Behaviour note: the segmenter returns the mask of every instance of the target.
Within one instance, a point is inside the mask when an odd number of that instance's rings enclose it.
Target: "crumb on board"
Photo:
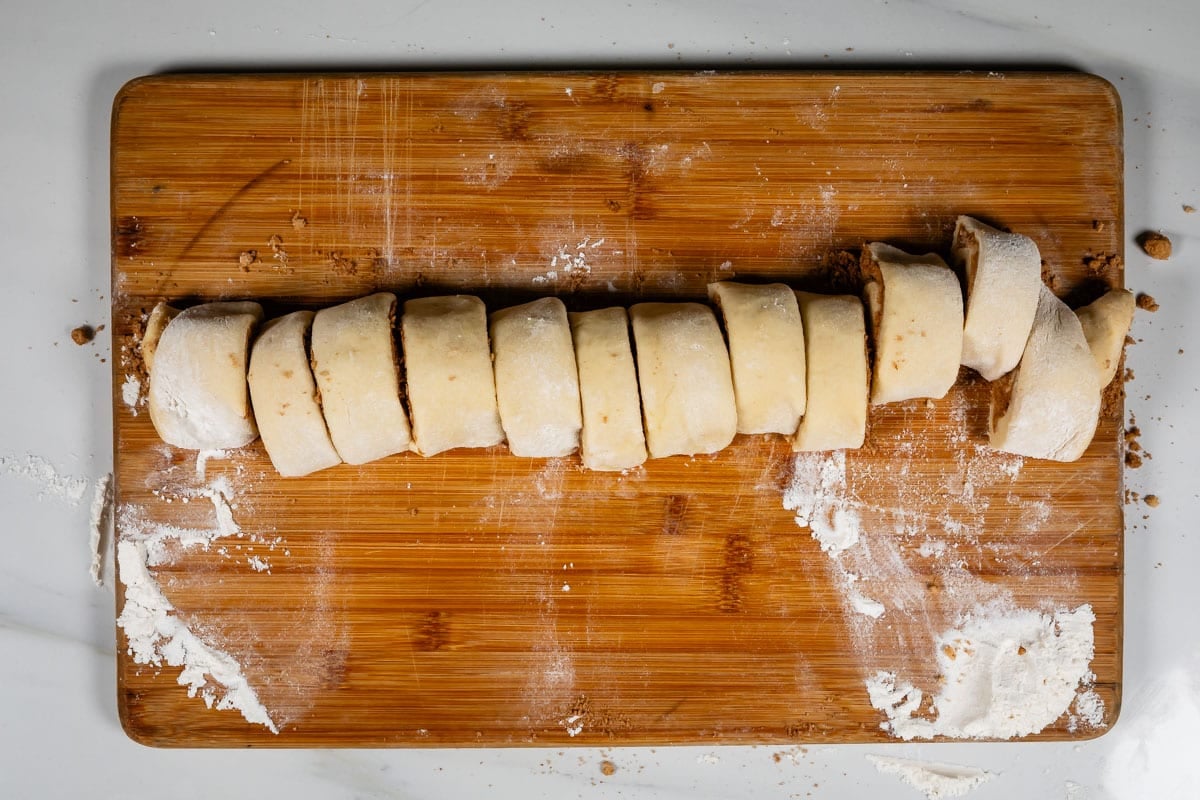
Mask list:
[[[238,261],[240,268],[244,271],[248,271],[251,265],[259,261],[258,251],[253,249],[241,251]]]
[[[1154,297],[1146,293],[1139,293],[1136,298],[1136,304],[1138,308],[1151,312],[1156,312],[1160,308],[1159,304],[1155,301]]]
[[[84,324],[73,329],[70,334],[72,340],[76,344],[81,346],[93,341],[97,331],[89,325]]]
[[[1092,229],[1098,232],[1105,230],[1106,224],[1104,221],[1097,219],[1092,219]]]
[[[1139,235],[1137,239],[1138,244],[1147,255],[1157,260],[1166,260],[1170,258],[1172,251],[1172,244],[1170,239],[1159,231],[1146,231]]]
[[[298,231],[301,230],[307,226],[308,222],[307,218],[301,215],[299,210],[296,210],[291,219],[291,223],[293,228]]]
[[[1119,272],[1123,266],[1123,261],[1120,255],[1113,253],[1102,253],[1095,255],[1088,255],[1084,257],[1083,262],[1086,269],[1095,276],[1104,276],[1108,273],[1113,272]]]

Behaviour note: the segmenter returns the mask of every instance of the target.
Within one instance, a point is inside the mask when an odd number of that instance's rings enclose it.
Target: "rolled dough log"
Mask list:
[[[876,405],[916,398],[942,398],[956,380],[962,352],[963,330],[963,310],[961,289],[956,275],[937,254],[911,255],[885,243],[867,243],[862,255],[862,268],[866,282],[864,292],[871,318],[874,358],[871,403]]]
[[[498,410],[487,325],[487,311],[478,297],[457,295],[416,299],[405,302],[401,325],[407,376],[408,395],[416,451],[425,457],[459,447],[488,447],[505,441]]]
[[[583,419],[582,440],[582,462],[587,469],[610,471],[629,469],[643,463],[647,457],[637,376],[630,340],[628,314],[621,306],[592,311],[570,313],[569,317],[578,370]]]
[[[402,401],[399,363],[394,332],[396,297],[392,293],[382,292],[317,311],[312,323],[311,346],[312,368],[320,394],[320,401],[330,437],[340,457],[349,464],[364,464],[411,448],[412,436]]]
[[[747,434],[778,433],[794,435],[806,405],[804,328],[793,290],[782,284],[753,285],[730,282],[717,282],[708,285],[709,298],[721,310],[725,323],[737,412],[737,432]]]
[[[1106,387],[1115,376],[1135,312],[1136,302],[1133,293],[1123,289],[1116,289],[1108,292],[1092,303],[1076,311],[1097,368],[1098,383],[1101,388]]]
[[[639,303],[630,308],[648,449],[651,458],[716,452],[728,445],[736,434],[737,416],[729,359],[722,333],[711,308],[697,303]]]
[[[559,298],[545,297],[525,304],[496,311],[490,317],[490,327],[496,394],[501,423],[511,454],[523,457],[556,457],[568,455],[579,448],[582,421],[578,373],[566,308]]]
[[[266,322],[252,347],[247,379],[261,439],[275,469],[284,477],[303,476],[338,464],[342,461],[330,438],[317,395],[317,389],[310,365],[309,344],[314,312],[302,310]]]
[[[863,304],[858,297],[845,295],[823,295],[804,292],[796,292],[804,328],[807,363],[807,411],[800,423],[793,442],[793,451],[818,451],[861,447],[865,437],[868,404],[869,376]]]
[[[954,233],[953,254],[964,273],[967,299],[963,335],[961,363],[975,370],[988,381],[995,380],[1015,367],[1020,359],[1032,325],[1041,283],[1041,260],[1037,245],[1027,236],[998,230],[967,216],[959,216]]]
[[[250,404],[246,376],[250,338],[263,316],[262,307],[256,302],[215,302],[192,307],[180,312],[166,324],[152,349],[148,406],[152,422],[163,441],[180,448],[201,450],[235,448],[248,444],[258,436]]]
[[[1097,426],[1101,401],[1095,364],[1080,322],[1074,313],[1044,285],[1040,290],[1039,300],[1031,332],[1018,367],[1002,379],[992,384],[989,435],[990,445],[995,449],[1030,457],[1067,462],[1077,460],[1088,447]]]

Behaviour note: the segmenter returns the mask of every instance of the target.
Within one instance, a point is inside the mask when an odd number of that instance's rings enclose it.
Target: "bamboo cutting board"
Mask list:
[[[946,254],[956,214],[971,213],[1035,238],[1053,289],[1078,301],[1122,280],[1122,149],[1119,101],[1109,84],[1078,74],[886,74],[864,73],[570,73],[173,76],[135,80],[115,99],[112,142],[114,381],[117,536],[130,535],[130,520],[211,529],[214,508],[194,491],[223,480],[239,533],[202,548],[177,549],[152,573],[179,615],[201,638],[234,657],[281,731],[278,735],[187,696],[175,668],[135,665],[118,630],[119,712],[131,737],[164,746],[520,745],[886,741],[882,714],[869,704],[864,678],[887,669],[936,693],[935,639],[972,603],[996,599],[1040,611],[1090,604],[1095,614],[1094,690],[1105,706],[1100,727],[1079,727],[1066,715],[1035,738],[1092,737],[1117,716],[1121,692],[1122,456],[1120,381],[1110,388],[1099,432],[1083,460],[1064,466],[986,452],[987,387],[964,371],[948,398],[872,409],[868,446],[845,455],[844,476],[817,499],[856,508],[869,550],[835,563],[782,504],[795,467],[786,441],[744,436],[717,456],[664,459],[622,476],[584,472],[576,459],[523,460],[496,449],[398,457],[287,480],[276,478],[259,443],[209,462],[201,480],[194,455],[163,446],[127,384],[140,379],[137,341],[144,314],[158,300],[262,299],[270,313],[327,305],[384,288],[405,297],[458,291],[481,295],[491,308],[553,292],[577,310],[646,299],[700,299],[713,279],[782,280],[799,288],[837,285],[836,252],[873,239]],[[878,621],[853,610],[844,573],[852,568],[888,611]]]

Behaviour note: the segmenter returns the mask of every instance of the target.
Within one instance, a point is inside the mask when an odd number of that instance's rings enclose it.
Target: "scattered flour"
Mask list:
[[[846,494],[846,463],[844,451],[836,451],[828,455],[821,453],[801,454],[795,457],[792,481],[784,494],[783,503],[785,509],[795,511],[797,525],[809,528],[823,551],[834,557],[858,543],[860,538],[861,521],[854,502]]]
[[[172,486],[153,492],[167,503],[202,498],[212,503],[215,526],[207,528],[186,528],[153,521],[141,506],[123,505],[117,510],[117,528],[121,534],[117,546],[117,558],[120,581],[125,587],[123,608],[116,622],[128,639],[128,654],[140,665],[183,667],[177,681],[188,689],[189,697],[201,697],[209,708],[239,710],[248,722],[263,725],[276,734],[277,726],[231,655],[199,637],[178,615],[149,569],[169,562],[176,549],[198,547],[207,550],[216,541],[232,537],[247,538],[233,516],[235,491],[229,478],[223,474],[201,485]],[[218,451],[198,453],[195,475],[203,482],[207,459],[226,455]],[[270,564],[255,555],[246,559],[252,570],[269,572]],[[250,541],[265,542],[260,536],[252,535]],[[278,541],[266,542],[272,551]],[[230,558],[224,545],[218,551]]]
[[[10,456],[0,456],[0,471],[35,482],[41,487],[36,496],[39,501],[46,498],[51,498],[65,501],[71,507],[79,503],[90,485],[90,481],[82,477],[61,475],[49,461],[38,455],[28,454],[22,457]]]
[[[881,727],[903,740],[941,736],[953,738],[1013,738],[1040,732],[1069,710],[1081,685],[1089,680],[1088,666],[1093,656],[1093,611],[1086,603],[1071,611],[1062,610],[1051,613],[992,606],[978,608],[937,639],[935,657],[942,681],[929,712],[923,712],[924,692],[891,672],[880,671],[866,681],[871,704],[887,716]]]
[[[122,385],[121,394],[123,403],[131,409],[134,416],[138,415],[138,408],[141,397],[141,391],[142,387],[140,379],[136,376],[132,374],[126,374],[125,379]]]
[[[871,755],[866,756],[880,773],[897,775],[907,784],[924,793],[929,800],[938,800],[963,796],[972,789],[990,780],[994,775],[980,768]]]
[[[96,483],[90,512],[90,526],[89,545],[91,553],[90,574],[96,586],[104,586],[104,556],[111,531],[113,506],[112,473],[108,473]]]
[[[177,680],[180,685],[187,687],[189,697],[200,696],[208,707],[220,710],[238,709],[248,722],[263,725],[276,734],[278,729],[245,677],[239,664],[229,655],[201,641],[179,617],[147,568],[148,557],[145,542],[124,540],[118,543],[118,563],[120,578],[125,587],[125,603],[116,623],[125,631],[129,644],[128,651],[136,663],[158,666],[184,667]]]

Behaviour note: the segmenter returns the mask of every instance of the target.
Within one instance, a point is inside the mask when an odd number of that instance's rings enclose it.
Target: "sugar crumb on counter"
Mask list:
[[[73,329],[70,333],[71,338],[74,343],[81,346],[89,343],[93,341],[97,331],[89,325],[84,324]]]
[[[1136,304],[1138,308],[1152,313],[1157,311],[1160,307],[1153,296],[1147,293],[1139,293],[1136,298]]]
[[[1172,251],[1172,244],[1170,239],[1159,231],[1145,231],[1137,237],[1137,243],[1146,254],[1157,260],[1166,260],[1170,258]]]

